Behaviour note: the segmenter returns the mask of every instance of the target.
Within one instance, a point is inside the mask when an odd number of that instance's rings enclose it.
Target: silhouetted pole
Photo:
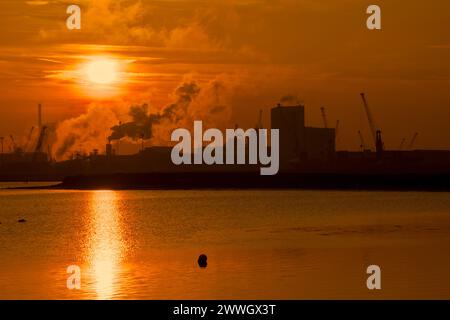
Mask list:
[[[376,135],[376,156],[379,161],[382,157],[384,147],[383,144],[381,132],[380,130],[377,130]]]

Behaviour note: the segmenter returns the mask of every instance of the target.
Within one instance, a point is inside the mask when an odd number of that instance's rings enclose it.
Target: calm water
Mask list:
[[[0,190],[0,299],[22,298],[27,299],[118,299],[238,299],[259,298],[263,299],[368,298],[450,298],[450,193],[384,192],[255,191],[78,191]],[[366,267],[376,263],[382,268],[382,291],[370,293],[366,287]],[[66,284],[68,265],[79,265],[82,271],[81,290],[67,290]],[[208,254],[208,268],[199,269],[196,258],[202,253]],[[27,223],[17,223],[20,218],[25,218]]]

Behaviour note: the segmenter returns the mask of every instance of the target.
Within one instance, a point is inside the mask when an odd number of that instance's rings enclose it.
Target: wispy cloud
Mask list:
[[[39,0],[29,0],[24,2],[28,5],[35,6],[40,6],[49,4],[49,1]]]

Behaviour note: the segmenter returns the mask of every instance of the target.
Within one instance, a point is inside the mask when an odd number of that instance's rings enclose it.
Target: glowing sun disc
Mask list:
[[[117,64],[114,60],[104,59],[98,59],[100,60],[95,60],[88,63],[86,69],[86,74],[88,79],[91,83],[100,84],[110,84],[116,81],[118,75]]]

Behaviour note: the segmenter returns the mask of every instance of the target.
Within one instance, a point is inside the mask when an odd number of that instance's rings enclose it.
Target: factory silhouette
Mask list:
[[[148,179],[152,180],[151,187],[195,187],[195,183],[201,183],[202,177],[209,181],[212,174],[220,177],[212,187],[221,187],[221,180],[225,186],[238,186],[244,179],[253,186],[281,187],[298,186],[300,180],[304,182],[313,180],[325,186],[334,186],[336,177],[345,182],[345,176],[350,187],[359,185],[370,178],[382,187],[385,183],[388,188],[392,184],[426,186],[430,184],[445,189],[449,188],[450,160],[450,151],[442,150],[414,150],[413,146],[418,134],[415,134],[407,149],[404,150],[405,139],[397,150],[385,150],[381,130],[376,126],[365,96],[361,93],[362,103],[373,140],[373,148],[367,146],[360,131],[361,151],[336,151],[336,137],[338,133],[339,120],[334,128],[329,128],[325,109],[321,107],[323,127],[308,127],[305,122],[305,105],[277,105],[271,109],[271,129],[279,129],[280,135],[279,145],[280,177],[270,181],[256,178],[260,166],[250,164],[221,166],[209,165],[192,166],[184,165],[174,165],[171,160],[172,146],[153,146],[145,148],[143,142],[141,150],[137,154],[129,155],[118,154],[112,141],[107,141],[104,151],[94,150],[88,155],[76,155],[71,159],[58,162],[51,160],[50,147],[45,143],[46,139],[47,126],[42,124],[41,104],[38,108],[38,126],[31,129],[25,146],[18,147],[11,136],[13,148],[8,152],[4,150],[5,137],[1,138],[0,179],[14,181],[48,180],[83,181],[87,183],[94,175],[97,182],[104,178],[104,186],[114,185],[119,174],[121,179],[131,179],[127,186],[148,186]],[[262,129],[262,110],[255,129]],[[34,130],[38,131],[34,141],[30,141]],[[185,174],[183,179],[173,177]],[[358,175],[357,181],[353,180]]]

